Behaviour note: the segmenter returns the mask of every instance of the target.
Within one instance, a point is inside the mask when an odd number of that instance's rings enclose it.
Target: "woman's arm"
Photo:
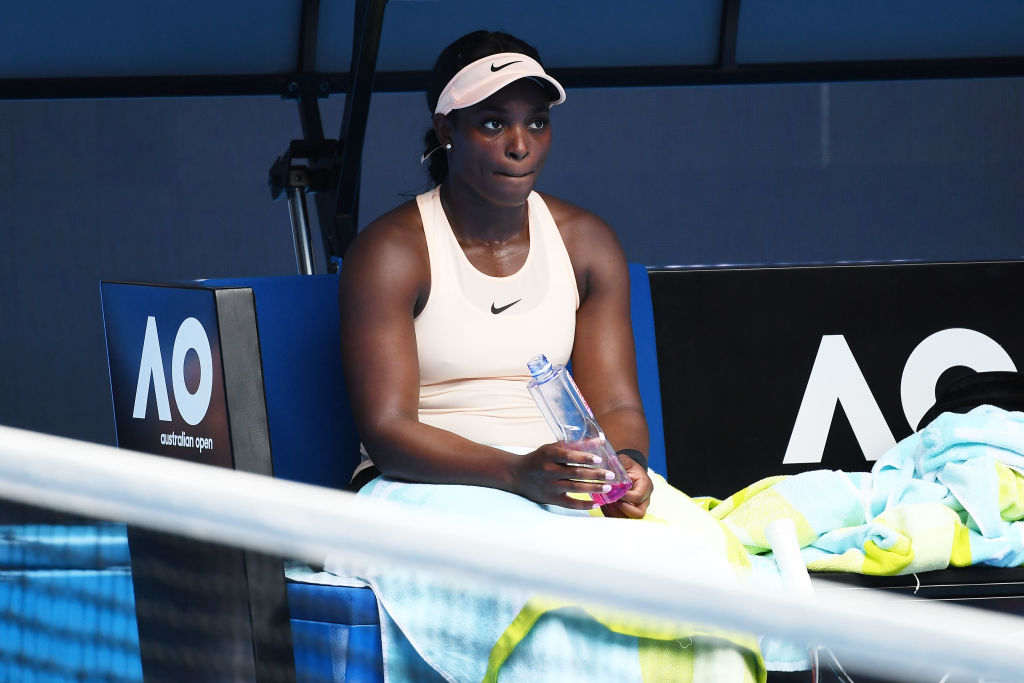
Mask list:
[[[429,261],[415,205],[405,205],[383,217],[360,233],[347,252],[339,279],[342,362],[357,429],[376,466],[387,476],[411,481],[481,485],[510,491],[540,502],[576,508],[592,507],[592,503],[565,497],[568,492],[588,493],[602,490],[602,484],[573,481],[593,474],[579,465],[591,463],[590,456],[552,443],[523,457],[485,446],[418,421],[419,369],[413,320],[430,295]]]
[[[623,251],[612,229],[597,216],[566,203],[549,199],[549,205],[562,232],[576,275],[581,301],[576,318],[576,328],[572,359],[573,375],[607,437],[616,450],[633,449],[647,456],[649,436],[639,391],[630,310],[630,287],[628,265]],[[618,502],[603,507],[607,516],[643,517],[653,487],[645,469],[628,456],[620,456],[633,482],[633,488]]]

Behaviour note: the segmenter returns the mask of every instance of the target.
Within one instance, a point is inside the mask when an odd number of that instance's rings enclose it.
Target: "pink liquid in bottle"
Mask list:
[[[588,438],[566,443],[571,449],[596,455],[602,459],[601,463],[595,465],[591,467],[610,470],[616,477],[607,483],[612,487],[608,493],[590,493],[592,500],[600,505],[604,505],[618,500],[631,488],[632,482],[608,442],[603,438]]]
[[[596,493],[590,494],[593,500],[600,505],[603,505],[614,502],[621,498],[631,487],[631,483],[611,483],[611,492],[605,493]]]

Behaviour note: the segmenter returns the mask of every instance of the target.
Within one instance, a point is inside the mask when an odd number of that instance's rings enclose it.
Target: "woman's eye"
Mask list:
[[[533,129],[538,129],[538,130],[546,128],[548,124],[547,120],[537,119],[539,120],[532,121],[528,126]]]
[[[483,126],[488,129],[495,130],[499,130],[502,126],[502,122],[496,119],[492,119],[483,122]]]

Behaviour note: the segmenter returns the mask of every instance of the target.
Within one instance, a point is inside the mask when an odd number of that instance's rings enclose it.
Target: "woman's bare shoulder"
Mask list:
[[[395,260],[417,259],[426,255],[426,243],[416,202],[411,200],[381,215],[360,231],[348,249],[344,260],[346,265],[350,262],[367,260],[379,267],[379,260]]]
[[[584,208],[552,195],[538,192],[543,199],[557,225],[568,224],[574,224],[605,223],[598,215]]]
[[[429,260],[424,232],[415,200],[405,203],[375,219],[360,232],[349,247],[343,260],[342,280],[356,281],[362,286],[381,284],[401,288],[410,287],[419,292],[429,279]]]
[[[401,243],[423,241],[422,223],[415,200],[410,200],[376,218],[361,231],[353,242],[353,246],[360,243],[367,243],[371,244],[396,242]]]
[[[617,238],[612,228],[605,220],[595,213],[582,207],[548,194],[539,193],[547,206],[567,246],[571,248],[579,241],[604,243],[607,239],[617,244]]]

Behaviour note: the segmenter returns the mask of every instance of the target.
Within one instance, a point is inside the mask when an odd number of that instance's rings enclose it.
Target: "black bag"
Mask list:
[[[936,402],[923,416],[917,427],[919,432],[943,412],[966,413],[978,406],[987,404],[1009,411],[1024,411],[1024,373],[1005,371],[978,372],[966,371],[966,373],[944,381],[941,377],[936,389]]]

